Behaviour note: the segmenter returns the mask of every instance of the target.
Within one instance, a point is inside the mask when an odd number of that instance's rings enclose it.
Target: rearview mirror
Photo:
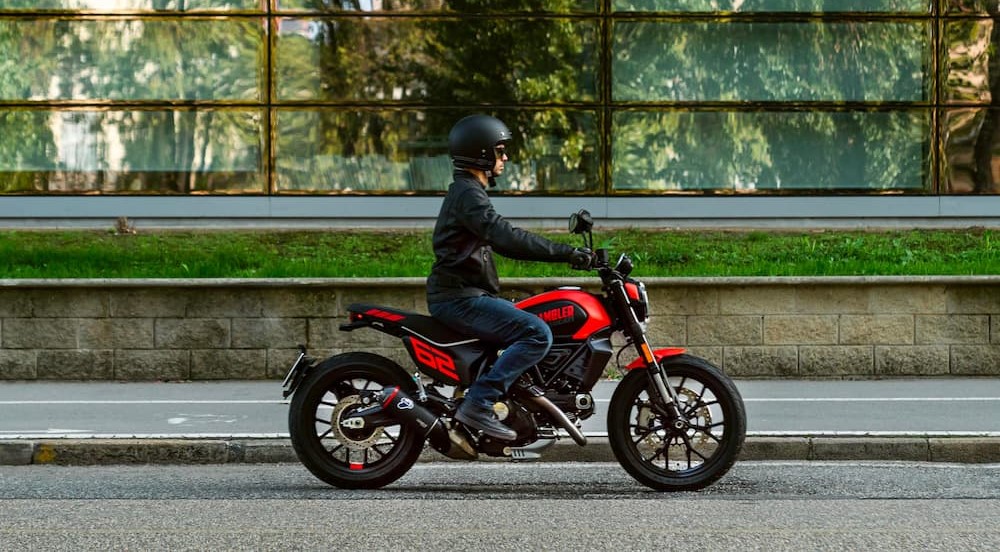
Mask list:
[[[583,234],[591,230],[593,226],[593,220],[591,214],[586,209],[581,209],[579,212],[572,214],[569,220],[569,231],[573,234]]]

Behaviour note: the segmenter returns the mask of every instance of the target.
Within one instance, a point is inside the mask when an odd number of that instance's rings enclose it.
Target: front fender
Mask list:
[[[686,349],[673,347],[671,348],[664,348],[653,351],[653,353],[658,363],[662,361],[662,359],[683,354],[686,352]],[[629,371],[642,368],[646,368],[646,364],[642,358],[638,358],[624,368]]]

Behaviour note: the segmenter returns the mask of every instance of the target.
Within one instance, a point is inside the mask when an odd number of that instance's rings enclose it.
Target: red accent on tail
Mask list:
[[[370,309],[364,314],[371,316],[387,320],[393,322],[397,322],[404,319],[404,316],[392,313],[377,309]]]
[[[450,356],[444,352],[416,338],[411,338],[411,341],[414,353],[419,362],[430,369],[435,370],[456,381],[459,379],[454,362]]]

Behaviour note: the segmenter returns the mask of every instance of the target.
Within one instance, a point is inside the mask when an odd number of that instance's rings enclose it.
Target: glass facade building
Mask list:
[[[749,195],[943,195],[1000,194],[1000,34],[993,0],[283,0],[0,0],[0,195],[437,195],[451,182],[446,139],[453,121],[469,113],[488,112],[504,119],[517,136],[501,194],[554,196]]]

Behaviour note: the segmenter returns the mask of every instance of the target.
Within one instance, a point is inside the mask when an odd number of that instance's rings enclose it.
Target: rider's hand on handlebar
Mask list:
[[[576,248],[571,254],[569,260],[570,267],[577,270],[587,270],[591,269],[594,263],[594,254],[589,248]]]

